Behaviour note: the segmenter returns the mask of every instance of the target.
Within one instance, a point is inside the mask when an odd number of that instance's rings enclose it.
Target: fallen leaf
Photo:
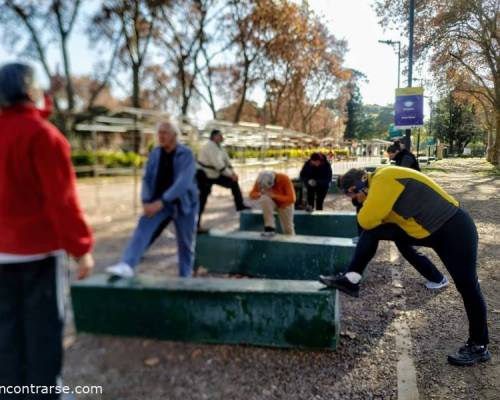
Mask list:
[[[68,336],[64,338],[63,343],[63,348],[66,350],[72,346],[76,341],[76,337],[74,336]]]
[[[160,359],[157,357],[152,357],[144,360],[144,364],[149,367],[153,367],[160,363]]]

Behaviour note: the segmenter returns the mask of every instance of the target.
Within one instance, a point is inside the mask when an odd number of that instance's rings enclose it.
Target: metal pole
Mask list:
[[[132,203],[133,211],[134,215],[137,215],[137,209],[138,203],[137,205],[138,189],[138,173],[136,164],[134,161],[133,166],[133,199]],[[137,115],[134,115],[134,121],[133,144],[133,149],[136,154],[140,154],[140,149],[138,149],[137,142],[137,134],[138,136],[137,127]]]
[[[413,54],[414,32],[414,18],[415,4],[415,0],[410,0],[409,21],[409,50],[408,56],[409,54],[408,65],[408,87],[412,87],[413,69]]]
[[[417,138],[417,146],[416,155],[418,161],[419,148],[420,146],[420,128],[418,129]]]
[[[415,0],[410,0],[409,21],[409,45],[408,56],[409,54],[408,61],[408,87],[412,87],[413,69],[413,53],[414,31],[414,18],[415,4]],[[405,131],[406,147],[411,152],[411,129],[406,129]]]
[[[396,87],[400,88],[400,77],[401,59],[401,43],[400,41],[396,42],[398,43],[398,86]]]
[[[92,141],[93,154],[94,158],[93,163],[93,175],[96,188],[95,193],[95,199],[96,207],[99,211],[100,205],[100,184],[98,166],[98,141],[97,132],[94,128],[91,133]],[[92,119],[92,125],[94,125],[94,121]]]

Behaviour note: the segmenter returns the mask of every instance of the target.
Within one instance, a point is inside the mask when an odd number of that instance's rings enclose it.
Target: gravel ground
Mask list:
[[[500,217],[499,180],[487,174],[485,164],[477,160],[435,163],[429,173],[460,199],[476,220],[480,233],[480,277],[490,310],[491,349],[495,356],[491,363],[472,368],[454,368],[447,365],[445,355],[466,338],[463,307],[454,286],[436,294],[423,289],[422,280],[409,266],[403,266],[404,303],[392,292],[389,249],[384,243],[370,267],[359,300],[342,296],[341,339],[337,352],[284,350],[241,346],[204,345],[83,335],[75,336],[70,315],[65,342],[66,350],[64,376],[67,385],[102,385],[103,395],[82,396],[78,399],[134,400],[139,399],[256,399],[397,399],[397,387],[394,319],[399,316],[407,320],[412,334],[419,389],[422,399],[500,399],[500,366],[497,360],[500,307],[498,261],[500,254],[499,231]],[[98,271],[117,259],[135,224],[135,219],[130,213],[130,181],[125,179],[112,184],[108,182],[100,186],[101,204],[96,208],[93,186],[87,183],[80,184],[80,193],[96,232],[97,241],[96,254]],[[167,232],[154,245],[141,266],[141,273],[175,277],[177,270],[173,233]],[[233,228],[237,226],[237,218],[227,191],[215,190],[209,201],[205,223],[208,227]],[[350,209],[346,200],[336,196],[328,196],[327,209]]]

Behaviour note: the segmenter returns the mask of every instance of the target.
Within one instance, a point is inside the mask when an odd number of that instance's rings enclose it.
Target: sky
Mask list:
[[[369,0],[310,0],[310,6],[319,14],[324,16],[332,33],[338,38],[347,40],[349,50],[345,59],[345,66],[361,71],[367,76],[369,82],[361,87],[361,92],[364,104],[376,104],[385,105],[394,102],[394,91],[397,86],[397,65],[398,61],[397,50],[391,46],[379,43],[378,40],[399,40],[403,41],[398,32],[384,32],[382,28],[378,23],[376,13],[372,7],[373,1]],[[405,77],[401,76],[401,85],[405,86]]]
[[[309,0],[309,4],[316,13],[323,16],[332,33],[338,38],[344,38],[348,43],[348,52],[345,58],[345,66],[363,72],[368,77],[368,83],[362,85],[361,92],[364,104],[376,104],[385,105],[394,103],[394,91],[397,85],[397,50],[391,46],[379,43],[378,40],[400,40],[404,42],[408,38],[402,38],[398,32],[392,31],[385,32],[379,24],[373,6],[373,0]],[[89,73],[93,65],[93,61],[88,49],[90,45],[88,40],[83,31],[83,22],[81,27],[78,27],[70,42],[70,49],[73,71],[77,74]],[[0,63],[11,61],[15,59],[0,42]],[[86,0],[83,18],[87,18],[95,10],[96,0]],[[203,120],[209,118],[210,114],[208,108],[202,108],[198,117]],[[406,78],[401,75],[401,85],[406,86]],[[255,93],[256,100],[259,101],[259,94]],[[407,61],[403,59],[402,64]]]

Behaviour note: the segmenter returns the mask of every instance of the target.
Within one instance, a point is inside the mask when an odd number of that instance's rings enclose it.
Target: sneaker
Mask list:
[[[106,268],[106,272],[110,275],[114,276],[118,276],[124,278],[130,278],[134,276],[134,271],[128,264],[123,262],[119,262],[118,264],[113,265]]]
[[[262,237],[272,237],[276,235],[276,231],[275,228],[271,227],[265,227],[263,232],[261,234]]]
[[[328,276],[320,275],[319,281],[325,285],[331,288],[335,288],[353,297],[359,297],[359,289],[360,283],[355,284],[351,282],[346,278],[344,273],[340,273],[334,276]]]
[[[446,276],[443,276],[443,279],[439,282],[436,283],[436,282],[429,281],[425,284],[426,288],[433,290],[435,290],[443,288],[449,285],[449,282]]]
[[[491,360],[491,355],[488,349],[487,345],[476,345],[469,341],[465,345],[460,348],[457,353],[452,354],[448,356],[448,362],[453,365],[462,366],[470,366],[475,364],[478,362],[485,362]]]
[[[251,207],[247,206],[248,205],[244,205],[241,207],[236,208],[237,213],[238,212],[247,210],[251,210]]]
[[[305,208],[305,211],[310,213],[314,211],[314,209],[311,205],[307,205]]]

